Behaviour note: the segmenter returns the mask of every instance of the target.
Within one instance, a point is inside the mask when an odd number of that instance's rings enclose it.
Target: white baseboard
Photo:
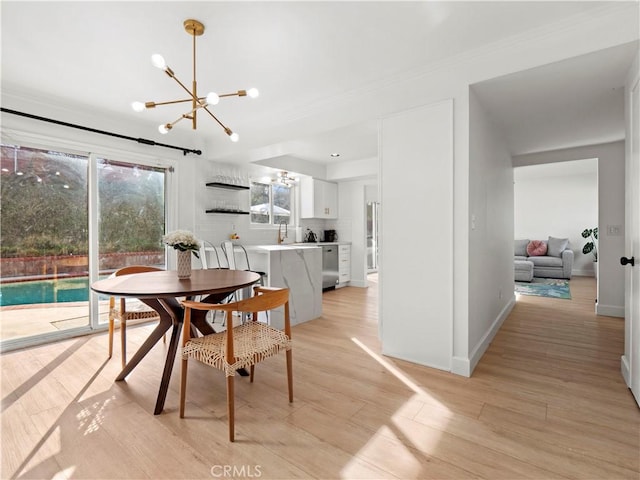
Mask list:
[[[459,357],[453,357],[452,362],[452,373],[468,377],[470,377],[477,364],[489,346],[495,336],[515,305],[515,296],[514,294],[499,314],[485,334],[472,351],[469,358]]]
[[[624,310],[624,306],[609,305],[605,305],[598,303],[596,305],[596,314],[598,315],[614,317],[619,317],[624,318],[625,314]]]
[[[622,356],[621,357],[621,373],[625,382],[625,383],[629,388],[631,387],[631,383],[630,370],[628,361],[627,357],[624,355]]]
[[[471,371],[470,362],[468,358],[454,356],[452,359],[452,365],[451,372],[455,374],[467,377],[471,377]]]
[[[431,364],[419,359],[409,356],[402,355],[395,352],[389,352],[383,349],[381,353],[384,356],[412,363],[426,367],[441,370],[446,372],[450,372],[452,371],[449,365],[441,365]]]
[[[580,276],[595,277],[593,270],[588,270],[578,269],[576,270],[572,270],[571,274],[573,275],[571,276]]]
[[[369,286],[369,284],[367,280],[365,279],[366,280],[358,281],[352,280],[347,284],[344,286],[350,286],[354,287],[365,288]]]

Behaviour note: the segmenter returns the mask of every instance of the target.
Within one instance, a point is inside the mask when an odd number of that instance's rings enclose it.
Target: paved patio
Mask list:
[[[66,303],[41,304],[0,307],[0,337],[1,341],[53,332],[86,325],[89,323],[88,313],[88,302],[70,302]],[[100,302],[99,310],[101,323],[108,323],[108,301]]]

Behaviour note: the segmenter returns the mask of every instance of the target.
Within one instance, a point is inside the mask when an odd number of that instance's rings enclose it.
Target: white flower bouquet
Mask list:
[[[200,243],[192,232],[184,230],[176,230],[163,236],[163,241],[166,245],[170,246],[179,251],[191,251],[198,259],[199,257],[198,252],[200,248]]]

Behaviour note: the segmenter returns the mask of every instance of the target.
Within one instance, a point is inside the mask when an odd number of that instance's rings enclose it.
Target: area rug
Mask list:
[[[567,280],[543,278],[535,278],[530,282],[515,282],[515,293],[518,294],[553,298],[566,299],[571,299],[569,283]]]

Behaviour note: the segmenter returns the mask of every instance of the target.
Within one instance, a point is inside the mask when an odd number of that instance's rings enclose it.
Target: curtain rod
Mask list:
[[[120,134],[110,132],[74,124],[39,116],[5,108],[0,108],[1,112],[12,114],[64,126],[100,134],[124,139],[143,144],[181,150],[186,157],[186,153],[192,153],[197,155],[201,155],[202,151],[160,143],[148,139],[132,137]]]

